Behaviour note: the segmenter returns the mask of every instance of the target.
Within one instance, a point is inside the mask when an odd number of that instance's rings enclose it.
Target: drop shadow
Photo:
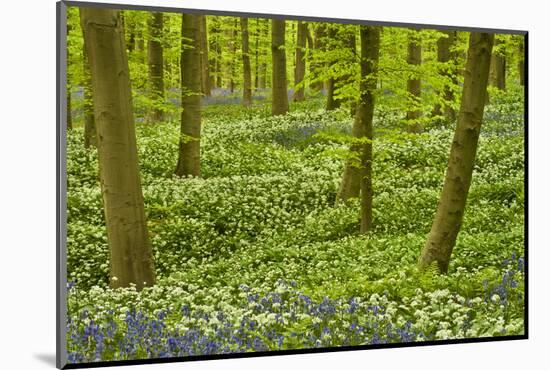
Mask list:
[[[34,354],[34,358],[35,358],[43,363],[55,368],[56,366],[56,355],[51,353],[42,353],[40,354]]]

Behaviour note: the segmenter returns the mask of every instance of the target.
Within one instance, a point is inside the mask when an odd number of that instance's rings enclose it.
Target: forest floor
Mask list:
[[[325,112],[320,99],[292,105],[290,115],[269,117],[269,106],[260,102],[248,111],[237,105],[209,105],[204,109],[201,148],[201,179],[173,177],[177,156],[179,120],[152,125],[137,123],[138,148],[148,225],[154,252],[157,284],[138,293],[133,289],[108,290],[108,248],[98,176],[96,151],[83,148],[83,128],[76,127],[68,135],[68,349],[70,362],[198,355],[221,353],[483,337],[524,334],[524,126],[521,102],[493,102],[486,110],[466,212],[447,276],[438,275],[432,269],[420,274],[414,267],[430,228],[440,194],[454,127],[431,125],[422,135],[405,134],[396,113],[376,111],[373,174],[375,228],[369,235],[359,235],[359,202],[334,206],[337,188],[343,171],[347,147],[335,139],[342,133],[350,133],[353,120],[345,109]]]

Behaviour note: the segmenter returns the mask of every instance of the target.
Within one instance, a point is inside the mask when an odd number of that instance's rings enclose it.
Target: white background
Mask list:
[[[12,0],[2,2],[0,57],[0,108],[0,213],[1,247],[0,314],[0,367],[6,369],[30,369],[53,368],[55,355],[55,44],[55,0]],[[132,368],[165,369],[303,369],[366,368],[391,369],[402,367],[409,369],[516,369],[520,368],[537,369],[548,368],[549,328],[548,298],[549,292],[547,267],[550,247],[545,234],[548,222],[548,167],[547,160],[550,135],[547,114],[550,101],[548,73],[550,60],[549,14],[544,1],[490,1],[486,0],[418,1],[405,0],[361,1],[282,0],[272,1],[236,0],[227,1],[125,0],[130,3],[182,7],[374,20],[530,30],[529,76],[530,88],[529,169],[529,195],[530,339],[526,341],[484,343],[338,353],[330,353],[140,366]],[[114,4],[126,2],[111,0]]]

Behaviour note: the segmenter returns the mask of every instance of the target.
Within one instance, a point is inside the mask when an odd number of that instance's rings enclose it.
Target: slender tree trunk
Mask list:
[[[326,48],[325,41],[327,25],[323,23],[318,23],[315,28],[314,35],[314,50],[319,51],[324,51]],[[325,83],[319,80],[312,83],[312,89],[320,91],[326,88]],[[325,67],[324,63],[320,63],[314,59],[311,64],[312,70],[316,71]]]
[[[406,117],[408,124],[407,128],[409,133],[420,133],[423,131],[423,127],[419,120],[422,116],[422,112],[420,106],[421,102],[420,98],[421,94],[421,81],[416,70],[421,64],[421,44],[420,35],[418,30],[410,30],[409,32],[408,51],[407,62],[411,67],[415,69],[415,73],[413,73],[413,77],[410,77],[407,82],[407,91],[409,96],[410,106],[407,112]]]
[[[205,15],[200,15],[201,22],[200,26],[201,42],[201,90],[206,97],[211,95],[210,79],[209,62],[209,57],[207,27],[207,19]]]
[[[220,62],[221,58],[221,48],[219,39],[220,37],[220,31],[219,18],[213,17],[212,19],[211,17],[212,23],[211,31],[209,39],[209,44],[210,54],[209,52],[210,71],[214,73],[210,73],[211,89],[214,88],[222,87]]]
[[[86,44],[86,39],[84,36],[83,62],[84,90],[84,144],[85,148],[89,148],[91,146],[97,147],[97,136],[93,107],[92,85],[89,61]]]
[[[490,85],[495,87],[500,90],[506,90],[506,80],[505,76],[506,68],[506,58],[504,54],[499,50],[495,50],[492,56],[491,62],[490,77],[489,81]],[[495,47],[503,43],[497,39],[495,42]]]
[[[266,48],[262,47],[260,55],[261,63],[260,61],[259,76],[259,80],[258,84],[260,89],[266,89],[268,77],[267,76],[267,52]],[[264,19],[263,23],[263,31],[264,39],[269,39],[269,21]]]
[[[473,171],[486,97],[494,35],[486,33],[470,33],[469,46],[461,104],[458,120],[451,148],[449,160],[441,195],[432,227],[420,256],[418,264],[420,269],[424,269],[433,263],[437,263],[438,268],[441,273],[447,273],[452,252],[461,226]]]
[[[259,86],[259,49],[260,27],[260,23],[258,18],[256,19],[255,48],[255,61],[254,86],[255,90],[258,90]]]
[[[182,14],[182,41],[181,64],[182,77],[181,81],[182,101],[181,125],[179,147],[179,154],[178,161],[175,172],[176,176],[189,176],[200,177],[200,142],[201,120],[201,97],[200,52],[200,15]]]
[[[524,81],[525,65],[524,61],[525,61],[524,40],[525,36],[520,36],[521,38],[519,45],[519,57],[518,64],[519,78],[519,82],[521,86],[524,86]]]
[[[308,76],[309,84],[309,88],[313,90],[316,88],[315,84],[311,82],[312,76],[314,76],[313,55],[314,45],[314,41],[311,30],[310,24],[306,24],[306,37],[307,43],[306,64],[308,65],[309,69],[308,73],[309,77]]]
[[[445,118],[452,123],[456,119],[456,115],[452,106],[454,99],[453,89],[451,88],[451,84],[453,85],[457,84],[456,75],[456,53],[451,50],[455,47],[456,41],[456,31],[442,31],[446,36],[441,37],[437,42],[437,61],[445,65],[440,71],[440,73],[445,79],[445,86],[441,94],[444,101],[443,106],[440,103],[436,104],[432,113],[435,116],[445,115]]]
[[[164,22],[163,13],[159,12],[151,12],[148,25],[150,38],[148,42],[148,48],[147,52],[148,56],[149,87],[150,93],[150,97],[154,104],[148,115],[148,122],[161,122],[164,118],[164,112],[161,107],[164,102],[164,65],[163,48],[161,40],[163,33],[163,26]]]
[[[228,32],[230,38],[229,49],[230,47],[231,60],[229,66],[229,88],[231,93],[233,93],[235,89],[235,76],[236,54],[236,42],[237,34],[236,30],[237,26],[235,23],[232,28]],[[234,20],[237,22],[237,19]]]
[[[247,107],[252,106],[251,72],[250,60],[249,47],[249,43],[248,18],[241,18],[242,47],[243,69],[243,105]]]
[[[357,125],[361,127],[361,136],[370,141],[361,144],[361,166],[362,170],[361,177],[361,223],[360,232],[365,233],[372,229],[372,202],[373,198],[372,181],[372,155],[373,121],[375,98],[377,85],[377,81],[380,41],[380,27],[361,26],[361,69],[360,98],[355,119],[360,123]]]
[[[304,89],[303,82],[305,75],[306,63],[305,59],[305,55],[307,36],[307,23],[298,20],[297,33],[297,37],[295,57],[294,82],[295,86],[300,84],[301,86],[296,89],[293,97],[294,101],[304,101],[305,99]]]
[[[327,81],[327,93],[326,110],[330,111],[339,108],[342,102],[338,99],[334,99],[334,91],[336,87],[336,80],[334,77],[330,77]],[[332,40],[336,39],[337,34],[337,30],[334,25],[332,26],[328,26],[328,37]],[[332,65],[336,63],[334,60],[331,64]]]
[[[272,115],[278,115],[287,113],[289,111],[289,107],[287,91],[286,56],[285,49],[285,20],[274,20],[272,22],[272,44],[271,48],[272,52],[272,60],[273,64],[272,69]]]
[[[112,288],[127,287],[134,283],[139,291],[145,286],[152,286],[155,281],[151,243],[148,236],[139,172],[128,63],[119,10],[92,8],[81,8],[81,22],[90,64],[98,143],[99,169],[110,253],[110,283]]]

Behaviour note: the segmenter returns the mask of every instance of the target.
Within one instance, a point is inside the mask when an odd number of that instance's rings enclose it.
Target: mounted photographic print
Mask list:
[[[356,20],[311,18],[304,14],[290,16],[75,2],[58,2],[58,367],[63,368],[410,346],[527,338],[526,313],[527,300],[526,71],[527,32],[379,22]]]

